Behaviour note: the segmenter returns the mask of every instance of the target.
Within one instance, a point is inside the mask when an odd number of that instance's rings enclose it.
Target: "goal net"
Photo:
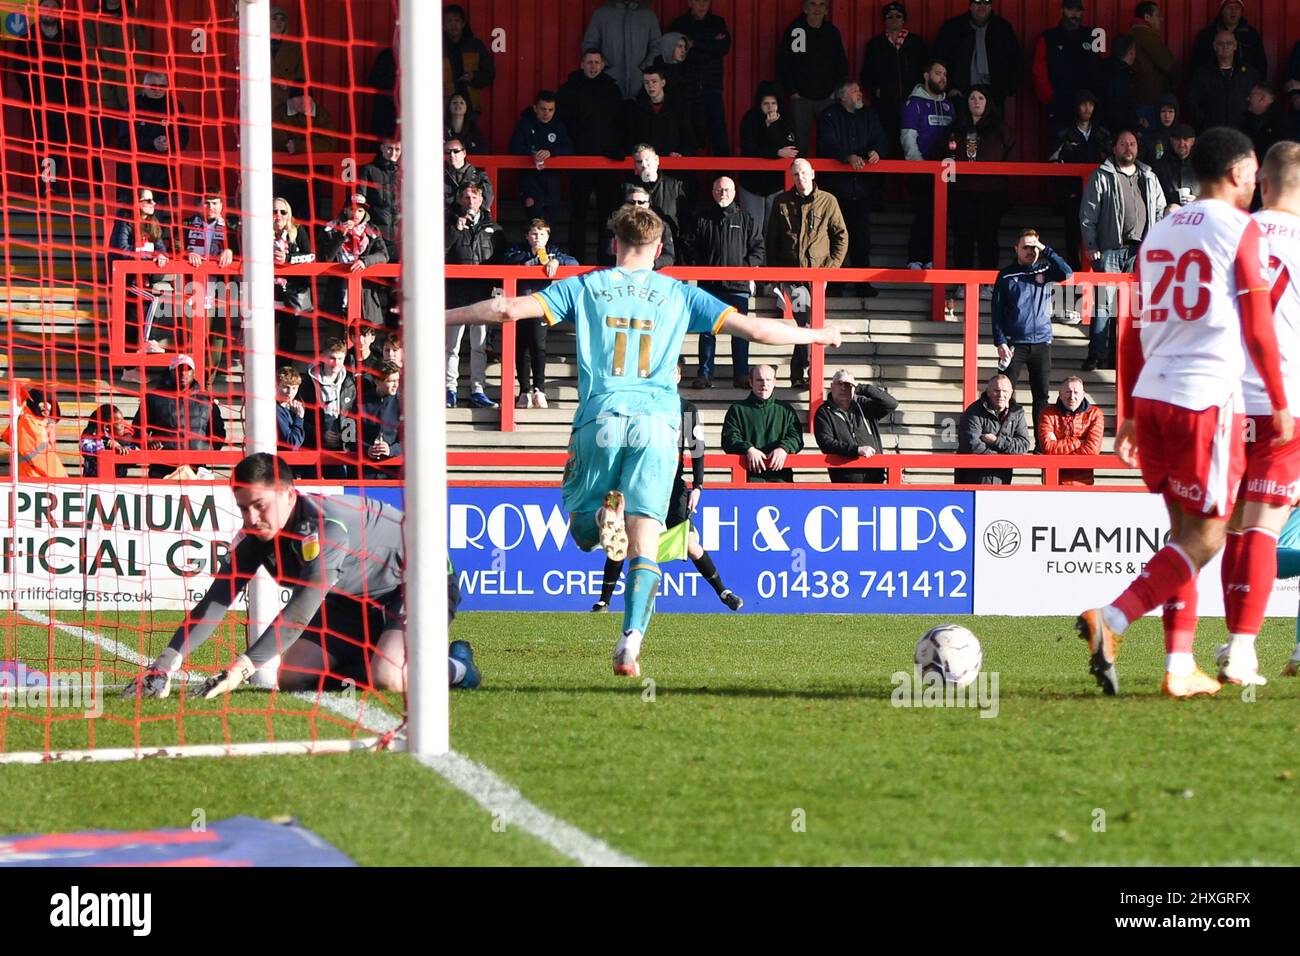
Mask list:
[[[346,549],[350,569],[376,563],[379,546],[367,518],[382,500],[401,506],[402,431],[397,161],[380,144],[395,136],[397,0],[92,0],[58,3],[0,0],[0,63],[3,67],[2,209],[4,410],[0,568],[0,761],[143,756],[157,753],[333,750],[389,743],[405,717],[404,694],[378,687],[369,672],[340,662],[370,658],[394,612],[391,597],[359,584],[349,609],[328,597],[315,623],[331,650],[314,670],[299,666],[291,689],[251,688],[201,699],[202,683],[236,663],[296,591],[338,584],[309,560],[313,550]],[[356,518],[346,539],[321,539],[298,510],[263,566],[252,603],[236,600],[210,638],[186,656],[165,699],[119,698],[119,691],[159,657],[228,564],[243,522],[231,471],[252,450],[276,451],[295,467],[297,492],[348,504]],[[240,50],[264,35],[268,7],[270,125],[258,130],[241,121],[241,85],[266,67]],[[241,146],[268,141],[271,167],[241,158]],[[259,176],[268,208],[246,209],[250,181]],[[265,273],[249,266],[272,236]],[[286,563],[289,550],[307,572],[295,582]]]

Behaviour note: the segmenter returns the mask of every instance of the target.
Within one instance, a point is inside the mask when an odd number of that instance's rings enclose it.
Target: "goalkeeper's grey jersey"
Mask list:
[[[230,606],[262,566],[280,583],[293,589],[287,605],[247,653],[258,666],[289,647],[310,622],[328,595],[378,602],[402,587],[405,562],[401,512],[388,504],[357,496],[341,495],[324,496],[299,492],[297,503],[282,532],[269,542],[241,535],[229,557],[220,566],[207,593],[175,633],[169,647],[186,656],[213,635]]]

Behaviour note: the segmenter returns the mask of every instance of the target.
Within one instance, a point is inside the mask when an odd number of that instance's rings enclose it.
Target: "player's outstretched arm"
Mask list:
[[[841,346],[843,337],[854,334],[854,330],[846,326],[829,326],[818,329],[787,324],[782,321],[743,315],[732,311],[723,321],[722,330],[734,335],[738,335],[750,341],[770,345],[821,345],[831,347]]]
[[[544,316],[544,311],[539,301],[532,296],[522,296],[509,298],[499,297],[483,300],[472,305],[448,310],[446,314],[446,325],[484,325],[501,324],[527,318],[540,318]]]

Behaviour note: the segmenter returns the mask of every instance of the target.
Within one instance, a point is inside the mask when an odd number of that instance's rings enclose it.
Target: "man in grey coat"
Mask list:
[[[1082,246],[1095,271],[1110,273],[1132,273],[1138,248],[1152,226],[1162,218],[1166,209],[1166,198],[1157,176],[1149,166],[1137,160],[1138,140],[1133,130],[1118,131],[1112,155],[1090,177],[1083,194],[1080,215]],[[1115,301],[1114,291],[1099,288],[1090,339],[1089,355],[1082,367],[1084,371],[1092,371],[1107,362],[1110,345],[1111,322]]]
[[[989,379],[984,394],[964,410],[959,427],[959,452],[964,454],[999,455],[1022,455],[1030,452],[1030,436],[1023,407],[1014,402],[1012,381],[1005,374],[997,373]],[[955,483],[962,484],[1000,485],[1012,483],[1012,469],[982,469],[955,469]]]

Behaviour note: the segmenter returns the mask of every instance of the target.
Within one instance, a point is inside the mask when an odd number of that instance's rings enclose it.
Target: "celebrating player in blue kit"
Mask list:
[[[585,551],[601,546],[614,561],[630,556],[622,634],[614,652],[614,674],[638,677],[641,644],[651,618],[660,574],[655,558],[678,465],[681,407],[675,384],[675,370],[685,333],[727,333],[769,345],[817,344],[839,347],[845,327],[805,328],[743,315],[709,294],[653,271],[663,232],[663,223],[651,210],[633,206],[617,214],[613,222],[618,265],[559,281],[531,296],[489,299],[447,312],[446,324],[491,324],[541,317],[550,325],[569,320],[575,324],[580,402],[574,419],[562,489],[573,539]]]

